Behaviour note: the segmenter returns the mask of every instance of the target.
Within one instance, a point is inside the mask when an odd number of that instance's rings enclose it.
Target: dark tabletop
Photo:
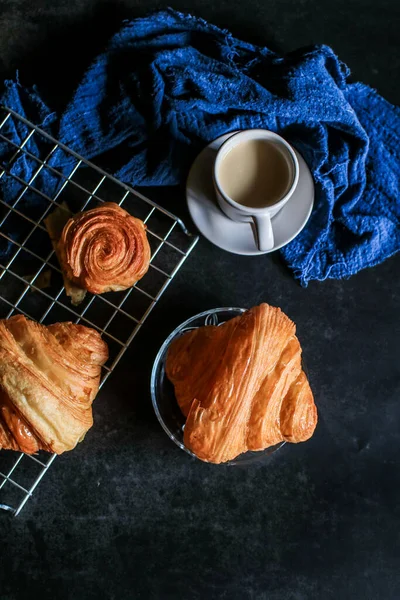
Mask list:
[[[400,379],[400,255],[345,281],[325,281],[302,289],[280,262],[279,256],[239,257],[223,252],[202,239],[94,403],[95,425],[79,448],[57,460],[18,519],[0,513],[0,599],[9,600],[25,598],[78,599],[102,598],[271,600],[346,599],[398,599],[400,595],[400,471],[399,467]],[[170,442],[153,415],[149,393],[149,374],[156,351],[167,334],[181,321],[204,309],[220,306],[252,306],[263,301],[279,306],[296,322],[319,412],[319,423],[314,437],[304,445],[288,445],[261,465],[244,468],[207,465],[192,459]],[[317,42],[329,43],[352,70],[353,78],[372,85],[391,102],[400,104],[398,31],[400,15],[398,0],[223,0],[215,2],[176,0],[173,7],[200,15],[246,39],[284,51]],[[63,103],[86,66],[123,19],[162,5],[152,0],[99,1],[93,0],[0,0],[0,67],[2,78],[13,75],[18,66],[25,81],[49,87],[49,72],[55,102]],[[150,190],[147,192],[187,220],[183,190]]]

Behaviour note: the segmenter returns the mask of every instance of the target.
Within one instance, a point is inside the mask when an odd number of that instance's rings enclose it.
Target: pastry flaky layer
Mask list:
[[[226,462],[249,450],[254,451],[261,450],[285,440],[296,443],[310,439],[317,425],[317,412],[312,393],[301,363],[301,348],[295,333],[295,324],[279,309],[264,303],[219,326],[205,326],[186,333],[172,342],[167,355],[166,372],[175,389],[176,398],[183,413],[187,418],[184,431],[184,444],[201,459],[213,463]]]
[[[94,294],[99,294],[111,291],[120,291],[130,287],[145,275],[149,267],[151,252],[147,237],[145,224],[114,203],[105,203],[98,207],[75,215],[65,225],[58,243],[57,251],[63,271],[70,281]]]
[[[44,326],[18,315],[6,320],[0,320],[0,448],[20,451],[31,454],[43,449],[59,454],[75,447],[92,425],[92,404],[99,387],[101,367],[108,358],[108,347],[96,330],[67,322]]]

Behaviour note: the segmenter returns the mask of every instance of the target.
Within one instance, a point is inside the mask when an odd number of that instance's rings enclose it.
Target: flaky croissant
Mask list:
[[[139,219],[135,218],[115,203],[105,203],[98,207],[78,214],[69,219],[64,227],[57,245],[57,252],[63,272],[72,283],[94,294],[99,294],[111,291],[121,291],[130,287],[145,275],[149,267],[151,252],[147,237],[145,224]]]
[[[98,391],[101,367],[108,358],[108,348],[96,330],[71,323],[57,323],[46,327],[18,315],[6,320],[0,320],[0,448],[18,450],[30,454],[43,450],[60,454],[75,447],[92,425],[92,403]]]
[[[317,423],[317,412],[312,393],[301,364],[301,348],[295,333],[295,325],[280,309],[262,304],[219,326],[205,326],[186,333],[173,341],[167,354],[166,371],[168,377],[174,386],[176,398],[183,413],[187,418],[184,431],[184,444],[202,460],[214,463],[226,462],[249,450],[261,450],[285,440],[296,443],[309,439],[313,433]]]

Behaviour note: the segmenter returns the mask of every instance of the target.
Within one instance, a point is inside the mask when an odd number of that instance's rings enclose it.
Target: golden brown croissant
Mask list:
[[[6,320],[0,320],[0,448],[18,450],[30,454],[42,449],[60,454],[75,447],[92,425],[92,403],[98,391],[101,367],[108,358],[108,348],[96,330],[71,323],[57,323],[46,327],[18,315]]]
[[[134,217],[115,203],[104,203],[99,207],[80,213],[69,219],[63,229],[57,248],[57,252],[63,270],[68,279],[74,284],[94,294],[99,294],[110,291],[118,291],[126,289],[134,285],[148,271],[151,253],[146,233],[146,226],[141,220]]]
[[[312,393],[301,365],[301,348],[295,333],[295,325],[280,309],[263,304],[219,326],[205,326],[186,333],[173,341],[167,355],[166,372],[175,389],[176,398],[183,413],[187,418],[184,433],[184,444],[203,460],[215,463],[226,462],[249,450],[261,450],[285,440],[296,443],[309,439],[313,433],[317,423],[317,412]]]

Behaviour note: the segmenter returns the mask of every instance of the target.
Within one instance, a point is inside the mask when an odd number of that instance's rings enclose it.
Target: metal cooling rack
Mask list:
[[[45,324],[61,321],[71,321],[93,327],[100,332],[109,345],[110,357],[103,369],[101,387],[110,375],[160,297],[198,241],[198,236],[192,236],[179,218],[83,158],[13,111],[0,106],[0,146],[6,148],[7,160],[0,167],[0,255],[7,255],[7,261],[0,265],[0,318],[7,318],[19,313]],[[149,272],[128,291],[108,293],[96,296],[89,293],[78,307],[74,307],[65,293],[60,269],[44,224],[44,219],[51,211],[65,202],[73,212],[89,209],[105,201],[113,201],[124,207],[127,211],[145,222],[152,253]],[[33,456],[7,451],[0,451],[0,508],[17,516],[56,457],[43,452]],[[54,190],[51,194],[43,190],[44,173],[52,181]],[[6,203],[1,197],[2,186],[7,186],[9,196],[12,189],[12,198]],[[43,285],[45,277],[49,281],[48,287]]]

